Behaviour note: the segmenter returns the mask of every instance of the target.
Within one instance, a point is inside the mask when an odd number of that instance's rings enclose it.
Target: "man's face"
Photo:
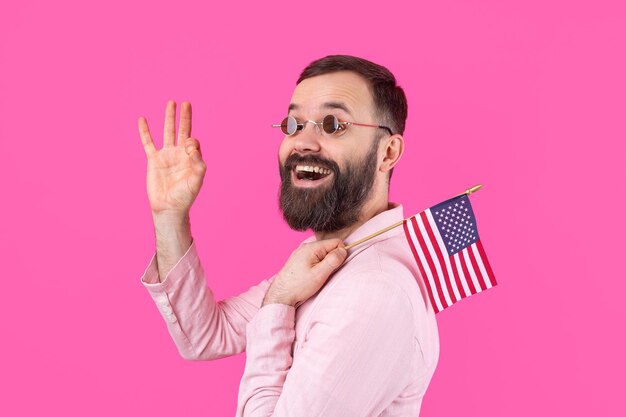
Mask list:
[[[323,134],[311,123],[305,123],[305,129],[292,136],[285,136],[279,151],[281,183],[280,206],[286,221],[295,230],[312,230],[318,232],[329,232],[342,229],[357,221],[362,208],[369,198],[378,167],[378,129],[352,125],[334,135]],[[365,79],[354,73],[344,71],[312,77],[301,82],[294,91],[291,101],[289,115],[294,117],[301,123],[307,120],[319,122],[328,114],[335,115],[339,120],[370,124],[376,124],[373,101]]]

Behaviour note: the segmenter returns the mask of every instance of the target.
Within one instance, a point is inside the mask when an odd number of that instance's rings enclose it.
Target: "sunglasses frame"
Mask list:
[[[376,125],[344,121],[339,121],[337,117],[331,114],[329,114],[323,117],[322,122],[316,122],[311,120],[307,120],[301,123],[293,116],[286,116],[280,124],[272,124],[273,128],[279,127],[286,136],[294,136],[300,131],[304,129],[306,123],[311,123],[317,126],[320,126],[320,130],[327,134],[333,134],[345,128],[344,126],[352,125],[377,128],[385,129],[390,135],[394,135],[392,131],[389,127],[382,125]],[[324,127],[328,118],[333,118],[332,123],[334,130],[328,132]],[[296,129],[290,134],[288,130],[290,117],[295,123]],[[332,122],[328,122],[329,125]]]

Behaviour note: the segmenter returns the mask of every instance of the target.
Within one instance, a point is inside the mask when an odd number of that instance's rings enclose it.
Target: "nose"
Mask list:
[[[294,147],[297,151],[302,153],[309,152],[319,152],[321,148],[320,145],[320,138],[321,136],[318,131],[318,127],[314,122],[308,121],[304,123],[304,129],[297,134],[294,138],[295,140]]]

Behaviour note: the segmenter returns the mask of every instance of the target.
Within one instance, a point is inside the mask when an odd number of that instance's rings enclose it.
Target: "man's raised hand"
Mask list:
[[[190,102],[181,102],[181,107],[178,136],[175,144],[176,136],[175,121],[176,105],[175,101],[168,101],[165,112],[164,134],[163,147],[157,151],[149,130],[147,121],[143,116],[139,117],[138,123],[139,133],[147,158],[147,189],[149,201],[153,215],[166,214],[188,214],[191,207],[201,188],[206,170],[206,165],[202,159],[199,141],[191,137],[192,114]]]

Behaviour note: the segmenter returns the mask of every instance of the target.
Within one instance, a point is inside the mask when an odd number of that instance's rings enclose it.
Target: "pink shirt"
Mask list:
[[[317,294],[295,307],[282,304],[268,304],[260,308],[263,298],[274,277],[262,281],[241,294],[217,302],[207,283],[194,241],[163,282],[159,284],[155,252],[141,280],[160,310],[182,357],[191,360],[212,360],[246,351],[246,364],[240,385],[236,416],[315,417],[417,416],[426,390],[434,372],[439,357],[439,340],[435,316],[402,227],[397,227],[351,250],[345,263],[327,282]],[[403,219],[402,205],[391,205],[390,209],[369,220],[345,240],[349,243]]]

